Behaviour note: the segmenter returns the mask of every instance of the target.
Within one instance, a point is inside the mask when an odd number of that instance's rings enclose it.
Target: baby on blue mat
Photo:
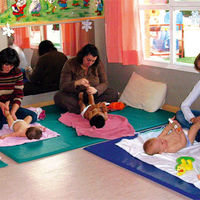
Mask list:
[[[185,147],[191,146],[194,142],[196,136],[200,128],[200,123],[198,122],[192,125],[190,129],[188,131],[184,129],[182,129],[179,123],[175,120],[170,119],[169,121],[170,121],[168,125],[166,126],[158,137],[151,138],[149,139],[143,144],[143,148],[145,152],[149,155],[160,154],[164,152],[167,153],[174,153],[180,150]]]

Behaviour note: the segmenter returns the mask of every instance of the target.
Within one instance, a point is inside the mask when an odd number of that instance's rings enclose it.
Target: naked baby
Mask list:
[[[45,131],[45,128],[41,126],[34,126],[30,127],[29,124],[31,123],[32,119],[32,117],[30,116],[25,117],[22,121],[22,119],[13,120],[13,119],[12,115],[11,115],[9,110],[6,110],[5,109],[4,115],[7,119],[8,124],[9,128],[14,132],[0,136],[0,139],[3,139],[7,137],[26,137],[31,140],[32,139],[40,139],[42,135],[42,131]],[[6,107],[9,109],[9,103],[10,103],[9,101],[5,103]]]

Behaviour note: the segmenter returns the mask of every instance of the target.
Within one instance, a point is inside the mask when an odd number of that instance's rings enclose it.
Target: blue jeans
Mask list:
[[[17,119],[23,119],[27,116],[29,115],[33,118],[32,119],[31,123],[33,123],[37,121],[37,114],[34,112],[25,108],[20,107],[17,111],[16,114]],[[7,124],[7,121],[4,115],[3,114],[1,108],[0,110],[0,130],[1,128],[2,130],[3,124]]]
[[[185,119],[182,111],[180,109],[176,114],[176,119],[180,124],[182,127],[183,128],[185,128],[190,129],[190,128],[192,125],[192,123],[190,123]],[[195,117],[200,116],[200,111],[195,110],[191,110]],[[197,135],[195,139],[196,141],[200,142],[200,130],[199,130]]]

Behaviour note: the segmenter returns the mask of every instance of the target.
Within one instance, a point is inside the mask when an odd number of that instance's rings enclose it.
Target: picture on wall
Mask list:
[[[0,0],[0,27],[4,26],[8,23],[11,26],[20,26],[38,24],[57,23],[78,21],[83,20],[89,19],[104,18],[104,4],[103,0]]]

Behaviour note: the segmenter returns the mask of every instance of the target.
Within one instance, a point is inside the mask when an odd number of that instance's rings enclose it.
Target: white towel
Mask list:
[[[155,166],[156,167],[173,175],[189,183],[193,183],[196,187],[200,189],[200,180],[198,180],[197,175],[197,170],[199,174],[200,172],[200,171],[198,171],[200,167],[200,143],[196,142],[191,146],[183,149],[179,151],[176,153],[168,153],[156,154],[152,156],[146,154],[143,149],[143,143],[148,139],[153,137],[157,137],[162,131],[163,129],[164,128],[150,131],[140,134],[137,138],[131,139],[123,139],[119,142],[115,144],[120,147],[126,151],[133,156],[141,160],[142,161]],[[177,172],[175,168],[178,163],[176,161],[177,157],[178,158],[182,156],[187,156],[192,157],[196,160],[193,163],[193,167],[195,170],[188,171],[184,174],[180,176],[176,175]]]

